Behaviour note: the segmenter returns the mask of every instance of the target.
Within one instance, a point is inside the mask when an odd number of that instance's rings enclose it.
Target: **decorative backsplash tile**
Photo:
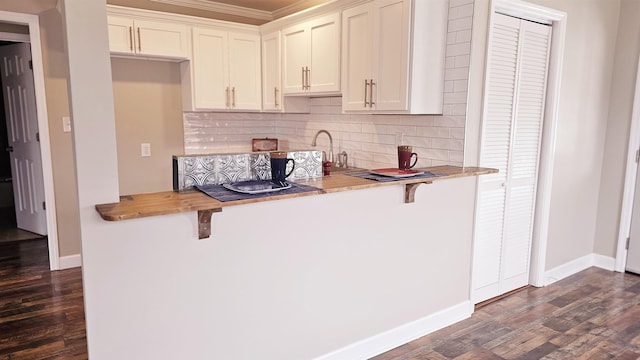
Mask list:
[[[289,152],[288,157],[294,159],[295,164],[295,168],[291,176],[294,179],[308,179],[322,177],[322,151],[300,151],[298,152]],[[292,165],[288,164],[287,169],[287,174],[291,169]]]
[[[270,158],[269,153],[249,153],[249,171],[251,175],[251,180],[269,179],[271,177]]]
[[[229,155],[218,155],[215,162],[216,166],[214,170],[217,184],[229,183],[250,180],[251,178],[249,163],[249,154],[231,154]]]
[[[196,185],[212,184],[216,184],[217,182],[215,174],[215,163],[216,157],[204,155],[202,156],[189,156],[173,157],[173,190],[190,188]]]
[[[182,191],[198,185],[220,184],[251,180],[267,180],[271,178],[270,157],[268,152],[257,152],[253,153],[227,154],[214,154],[173,156],[173,191]],[[294,180],[322,177],[322,152],[317,150],[288,152],[288,157],[295,160],[295,169],[289,179]],[[291,164],[286,171],[291,171]]]

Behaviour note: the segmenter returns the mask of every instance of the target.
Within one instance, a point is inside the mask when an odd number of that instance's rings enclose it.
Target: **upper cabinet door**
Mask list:
[[[223,110],[261,110],[261,80],[260,61],[260,38],[258,34],[228,32],[220,30],[205,28],[193,28],[193,52],[190,77],[192,84],[195,109],[202,110],[210,109]]]
[[[281,69],[281,48],[280,31],[276,31],[262,36],[262,102],[263,104],[262,109],[265,111],[282,111],[282,105]]]
[[[110,51],[115,54],[134,55],[173,59],[187,59],[189,55],[188,26],[179,24],[159,21],[144,20],[126,17],[116,16],[108,16],[108,24]]]
[[[133,19],[113,16],[108,16],[108,27],[109,45],[111,53],[133,54],[135,53],[134,33]]]
[[[282,33],[283,59],[283,90],[285,94],[298,93],[302,93],[306,91],[306,69],[308,66],[308,47],[309,31],[306,24],[301,24],[284,29]]]
[[[231,89],[229,87],[229,68],[227,48],[228,48],[228,41],[227,32],[211,29],[193,28],[193,56],[192,60],[195,103],[196,109],[227,109],[230,104]]]
[[[283,62],[283,94],[301,94],[338,93],[340,89],[340,34],[339,13],[332,13],[282,30]]]
[[[142,20],[134,20],[135,31],[138,53],[143,55],[160,56],[179,58],[189,58],[188,33],[188,27],[184,25],[154,21]]]
[[[228,36],[229,50],[229,86],[231,87],[230,102],[230,108],[238,110],[260,110],[262,105],[261,102],[261,78],[260,59],[261,51],[260,36],[256,34],[246,34],[230,32]]]
[[[448,5],[448,0],[413,1],[409,0],[376,0],[343,11],[342,34],[342,95],[344,111],[360,111],[378,113],[421,114],[441,114],[444,84],[444,59]]]
[[[309,91],[313,93],[340,92],[340,13],[334,13],[311,21],[309,25],[309,34],[310,38],[309,47],[309,70],[307,74],[307,80]]]
[[[373,89],[373,107],[377,110],[391,110],[404,111],[408,110],[408,102],[409,60],[409,32],[411,5],[409,1],[403,0],[382,0],[374,3],[374,27],[372,31],[374,35],[374,53],[372,57],[375,74]]]
[[[373,6],[368,3],[344,11],[342,17],[342,98],[343,110],[348,111],[370,110],[369,102],[371,95],[369,87],[370,82],[373,78],[373,72],[372,68],[373,62]]]
[[[407,0],[378,0],[343,11],[342,37],[343,57],[342,63],[343,75],[343,111],[406,111],[408,107],[407,84],[410,74],[408,70],[409,45],[409,26],[411,3]]]

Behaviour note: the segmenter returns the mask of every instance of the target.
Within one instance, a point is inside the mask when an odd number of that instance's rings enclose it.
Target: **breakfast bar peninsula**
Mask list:
[[[100,254],[105,260],[92,262],[93,266],[112,266],[108,274],[98,280],[105,299],[95,299],[105,311],[92,328],[106,336],[96,346],[118,358],[157,359],[365,359],[469,316],[473,308],[469,298],[473,223],[477,175],[492,173],[495,169],[443,166],[423,169],[443,176],[425,179],[402,179],[391,182],[378,182],[340,173],[301,182],[319,190],[304,193],[222,202],[197,191],[156,193],[125,196],[117,203],[96,205],[105,227],[120,227],[129,236],[92,244],[91,253]]]

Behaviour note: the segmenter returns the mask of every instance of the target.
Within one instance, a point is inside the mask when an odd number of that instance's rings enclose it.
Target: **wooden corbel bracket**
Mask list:
[[[432,181],[425,181],[425,182],[406,184],[405,185],[405,203],[411,203],[415,202],[415,192],[419,185],[424,184],[432,184]]]
[[[215,209],[198,210],[198,231],[199,239],[204,239],[210,237],[211,233],[211,219],[213,213],[217,213],[222,211],[222,208],[213,208]]]

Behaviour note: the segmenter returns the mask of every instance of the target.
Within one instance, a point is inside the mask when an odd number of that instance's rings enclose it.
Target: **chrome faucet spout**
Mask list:
[[[328,159],[326,160],[333,162],[333,140],[331,134],[326,130],[319,130],[314,136],[311,145],[315,147],[316,145],[317,138],[319,134],[324,133],[328,136],[330,143],[330,149],[328,155]]]

